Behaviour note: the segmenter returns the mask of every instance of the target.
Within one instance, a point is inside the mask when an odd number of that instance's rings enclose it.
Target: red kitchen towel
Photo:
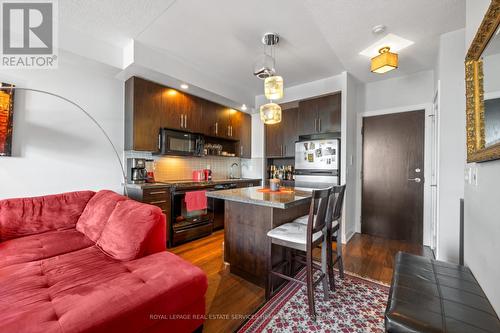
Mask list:
[[[207,191],[204,190],[200,191],[194,191],[186,192],[185,197],[186,206],[186,210],[189,212],[198,210],[202,210],[207,208],[207,201],[206,192]]]

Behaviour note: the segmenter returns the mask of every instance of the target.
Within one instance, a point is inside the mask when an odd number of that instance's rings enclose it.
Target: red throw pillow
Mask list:
[[[154,232],[156,223],[162,223],[162,214],[161,209],[155,206],[145,204],[132,200],[118,202],[102,232],[100,237],[96,244],[100,249],[112,258],[124,261],[132,260],[143,256],[146,250],[149,233]]]
[[[95,242],[98,240],[109,218],[116,206],[118,202],[127,200],[127,197],[118,194],[109,190],[101,190],[93,196],[87,204],[76,225],[76,229],[80,232],[84,234],[90,239]]]

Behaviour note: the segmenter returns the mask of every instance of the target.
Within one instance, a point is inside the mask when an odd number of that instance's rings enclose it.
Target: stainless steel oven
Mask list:
[[[203,156],[204,148],[204,139],[203,135],[180,131],[173,130],[162,128],[159,133],[159,154],[164,155],[191,156]]]

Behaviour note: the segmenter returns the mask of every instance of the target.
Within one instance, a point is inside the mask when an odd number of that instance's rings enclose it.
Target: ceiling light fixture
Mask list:
[[[260,115],[261,119],[264,123],[269,125],[276,124],[280,122],[281,122],[281,118],[282,112],[281,107],[277,104],[271,102],[261,106],[260,109]]]
[[[275,63],[276,53],[275,48],[280,39],[279,35],[275,33],[265,33],[262,39],[262,42],[264,46],[264,55],[263,59],[267,61],[267,63],[258,63],[255,68],[254,75],[261,79],[264,79],[264,96],[271,101],[268,103],[260,107],[260,114],[262,121],[266,124],[275,124],[281,122],[281,107],[272,101],[283,98],[284,82],[283,77],[276,75]]]
[[[266,78],[264,83],[265,95],[267,99],[272,100],[277,100],[283,98],[284,93],[283,92],[283,78],[280,76],[273,76]]]
[[[243,111],[246,111],[247,109],[246,103],[245,105],[244,103],[241,107],[242,112]]]
[[[377,25],[372,28],[372,32],[375,34],[380,34],[382,33],[386,30],[386,26],[384,25]]]
[[[398,68],[398,54],[390,52],[390,47],[382,47],[379,51],[379,55],[371,59],[371,72],[382,74],[390,71],[394,69]]]
[[[189,87],[189,85],[184,83],[180,85],[181,88],[185,90],[187,90]]]

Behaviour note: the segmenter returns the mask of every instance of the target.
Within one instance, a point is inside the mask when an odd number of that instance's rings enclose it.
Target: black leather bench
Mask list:
[[[464,333],[487,332],[496,333],[500,332],[500,322],[497,315],[470,270],[466,267],[448,263],[406,253],[400,252],[396,256],[392,282],[387,306],[385,314],[385,327],[387,332],[455,332]]]

